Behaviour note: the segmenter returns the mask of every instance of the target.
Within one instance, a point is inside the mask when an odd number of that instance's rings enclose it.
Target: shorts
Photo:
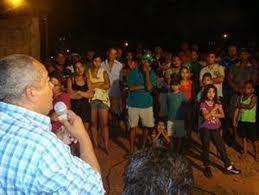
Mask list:
[[[256,123],[248,122],[239,122],[238,125],[237,131],[240,138],[247,138],[252,141],[256,141],[258,138],[258,134],[256,130]]]
[[[143,127],[147,127],[150,128],[154,127],[154,118],[153,107],[143,108],[129,107],[128,110],[128,119],[130,128],[134,128],[138,126],[139,120],[140,118]]]
[[[98,100],[94,100],[90,102],[91,108],[91,109],[95,110],[93,109],[107,109],[108,110],[109,109],[108,105],[104,104],[102,101]]]

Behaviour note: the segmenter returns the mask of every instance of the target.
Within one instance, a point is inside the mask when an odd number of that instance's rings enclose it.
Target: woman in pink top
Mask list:
[[[72,108],[71,107],[69,94],[64,91],[62,83],[63,78],[61,73],[56,71],[54,71],[49,74],[50,82],[52,83],[53,87],[53,106],[58,102],[60,101],[66,104],[67,108],[68,109]],[[50,119],[51,117],[52,132],[56,134],[58,138],[59,138],[65,143],[69,145],[73,142],[75,141],[73,137],[70,136],[62,125],[58,120],[58,116],[55,112],[53,108],[49,113]]]

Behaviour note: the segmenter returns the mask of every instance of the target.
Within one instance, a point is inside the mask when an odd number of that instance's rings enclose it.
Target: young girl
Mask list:
[[[182,140],[185,135],[186,135],[184,125],[184,118],[183,105],[186,101],[186,97],[185,96],[179,89],[180,85],[180,81],[172,79],[171,84],[171,90],[173,90],[168,93],[168,99],[167,97],[168,103],[168,118],[167,125],[168,135],[173,137],[173,143],[174,151],[178,153],[181,152],[182,148]]]
[[[222,138],[220,134],[221,124],[220,118],[224,118],[224,112],[221,103],[218,101],[217,90],[215,86],[211,84],[207,84],[204,88],[200,105],[200,109],[203,117],[203,121],[201,125],[200,134],[201,134],[202,150],[202,155],[204,166],[204,175],[207,177],[212,177],[212,173],[209,164],[210,164],[209,157],[209,149],[210,139],[212,139],[216,147],[220,154],[225,166],[225,173],[239,174],[240,170],[236,169],[231,162],[226,152],[225,145]]]
[[[94,91],[95,95],[94,96],[91,100],[90,102],[91,108],[91,130],[93,139],[93,143],[95,147],[98,145],[97,136],[98,135],[97,130],[99,129],[101,130],[101,134],[104,142],[104,148],[107,155],[109,152],[108,144],[109,140],[108,116],[108,114],[110,105],[108,93],[108,89],[110,88],[110,81],[107,73],[101,66],[102,59],[100,55],[95,55],[93,58],[92,64],[90,68],[87,73],[88,77],[87,78],[88,85],[90,90]]]
[[[190,80],[190,70],[186,67],[182,67],[180,71],[180,78],[181,78],[179,90],[184,94],[187,100],[187,101],[185,104],[185,127],[187,135],[187,143],[190,143],[191,137],[191,131],[194,125],[192,121],[193,121],[193,116],[194,114],[192,113],[193,109],[192,108],[194,96],[194,89],[192,80]]]
[[[258,137],[256,129],[256,111],[257,97],[254,93],[253,80],[249,80],[244,83],[243,88],[243,93],[238,99],[233,121],[233,126],[237,129],[239,137],[242,139],[243,151],[241,158],[245,158],[247,155],[247,139],[251,140],[255,151],[255,159],[259,161],[259,155],[257,139]]]
[[[209,84],[213,84],[212,77],[210,73],[208,72],[204,74],[202,78],[202,83],[201,83],[203,87],[202,88],[197,94],[196,96],[195,105],[195,109],[197,117],[194,118],[197,119],[198,123],[197,124],[197,129],[199,133],[200,126],[203,120],[201,114],[200,115],[200,110],[199,105],[200,107],[201,96],[203,92],[204,88],[204,86],[208,85]]]
[[[166,127],[166,122],[162,119],[158,119],[156,124],[156,128],[153,130],[152,134],[152,138],[153,146],[156,147],[163,147],[169,149],[170,147],[171,139],[169,135],[168,134]]]
[[[193,100],[194,94],[193,82],[192,81],[190,78],[190,72],[188,68],[186,67],[182,67],[180,71],[180,79],[181,77],[180,86],[180,91],[182,91],[186,97],[187,99],[187,101],[191,102]]]

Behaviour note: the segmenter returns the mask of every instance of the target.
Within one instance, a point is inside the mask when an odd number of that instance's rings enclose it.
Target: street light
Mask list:
[[[4,14],[13,10],[19,8],[23,6],[25,6],[25,0],[5,0],[5,2],[7,9],[1,12],[0,15],[4,15]]]
[[[12,8],[16,8],[21,6],[24,5],[25,1],[24,3],[24,0],[8,0],[8,5],[9,3]]]

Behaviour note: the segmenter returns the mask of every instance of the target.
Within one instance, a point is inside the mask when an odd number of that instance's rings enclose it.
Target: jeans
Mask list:
[[[202,145],[202,157],[204,166],[208,166],[210,164],[209,155],[209,150],[210,140],[211,138],[213,142],[221,156],[221,158],[224,163],[225,167],[228,167],[231,163],[226,152],[225,145],[223,140],[220,134],[220,129],[216,129],[210,130],[212,129],[201,128],[200,132]]]

